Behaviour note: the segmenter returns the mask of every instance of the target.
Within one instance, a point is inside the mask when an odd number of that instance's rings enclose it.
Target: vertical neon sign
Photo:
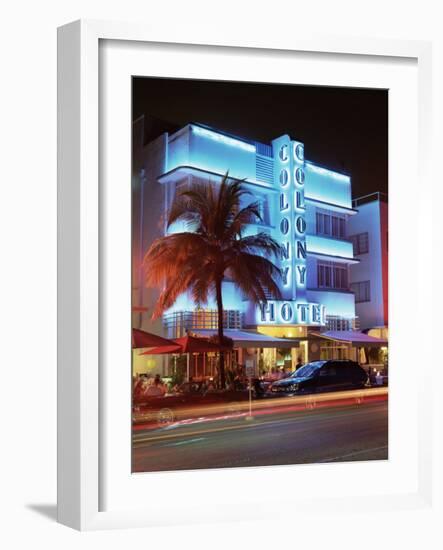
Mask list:
[[[278,206],[279,220],[277,225],[278,229],[278,237],[284,250],[281,264],[283,275],[283,293],[285,299],[306,302],[306,229],[304,184],[305,180],[304,163],[304,145],[299,142],[290,140],[289,136],[285,135],[273,141],[275,181],[279,188],[279,199]]]
[[[278,199],[275,205],[277,216],[275,223],[275,238],[281,243],[283,250],[281,265],[283,282],[282,287],[282,300],[276,301],[270,301],[257,307],[255,321],[261,324],[324,324],[325,310],[324,306],[320,304],[307,302],[306,290],[307,282],[306,236],[305,177],[304,145],[300,142],[291,140],[289,136],[284,135],[272,141],[274,164],[274,184],[278,191]]]
[[[283,136],[273,142],[274,170],[274,180],[279,187],[278,213],[277,236],[283,248],[283,256],[281,260],[281,264],[283,284],[282,293],[284,298],[289,300],[293,299],[294,286],[293,279],[293,241],[292,237],[293,227],[293,214],[294,210],[292,196],[293,188],[293,179],[291,142],[288,136]]]
[[[292,142],[292,149],[294,177],[294,190],[293,194],[294,208],[294,233],[295,241],[294,268],[296,287],[296,300],[306,302],[306,220],[305,193],[304,146],[301,142]]]

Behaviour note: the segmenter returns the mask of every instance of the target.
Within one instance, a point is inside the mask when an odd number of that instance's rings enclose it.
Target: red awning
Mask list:
[[[194,337],[187,335],[187,336],[171,340],[169,346],[161,347],[157,347],[144,352],[139,355],[149,354],[153,355],[157,354],[176,353],[195,353],[218,352],[220,351],[220,347],[216,344],[208,341],[207,339]]]
[[[176,344],[171,340],[169,340],[160,336],[143,331],[139,329],[132,328],[132,348],[136,349],[139,348],[173,346]]]
[[[182,352],[182,348],[180,345],[176,344],[172,344],[172,345],[156,347],[140,353],[139,355],[158,355],[162,354],[179,353],[184,353]]]
[[[220,347],[216,344],[209,341],[203,338],[200,338],[187,335],[187,336],[173,340],[182,347],[183,353],[197,353],[212,352],[216,352],[220,351]]]

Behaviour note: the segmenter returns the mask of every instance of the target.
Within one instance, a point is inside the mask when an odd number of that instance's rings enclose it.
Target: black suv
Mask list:
[[[270,388],[271,394],[295,394],[334,391],[362,388],[368,385],[368,376],[365,370],[356,362],[349,360],[321,360],[308,363],[293,372],[287,377],[273,383]]]

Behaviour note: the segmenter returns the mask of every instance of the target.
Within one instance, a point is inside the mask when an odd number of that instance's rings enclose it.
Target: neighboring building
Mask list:
[[[278,359],[278,339],[272,347],[272,338],[297,338],[301,348],[292,350],[285,360],[293,365],[300,355],[304,361],[318,358],[350,356],[354,350],[326,341],[310,340],[310,334],[328,330],[353,330],[357,323],[353,293],[350,289],[350,268],[360,262],[355,257],[348,229],[357,212],[352,205],[350,176],[318,165],[305,159],[304,144],[285,135],[278,137],[268,144],[251,141],[197,124],[189,124],[173,133],[165,133],[143,146],[143,118],[134,123],[133,210],[133,304],[138,307],[148,307],[151,312],[159,291],[144,288],[141,261],[152,240],[166,232],[165,220],[176,191],[201,180],[216,185],[228,170],[231,177],[245,180],[245,185],[252,193],[250,201],[260,200],[263,222],[249,226],[250,233],[267,231],[284,246],[285,254],[281,265],[284,274],[282,286],[283,300],[270,300],[266,306],[258,307],[243,298],[231,281],[224,282],[223,289],[225,327],[229,334],[235,334],[241,348],[240,334],[245,332],[266,335],[267,342],[258,354],[263,366]],[[191,299],[183,295],[163,317],[163,335],[170,337],[181,336],[187,331],[203,334],[216,330],[217,322],[215,303],[209,303],[206,308],[197,310]],[[152,331],[149,310],[147,314],[134,312],[132,325]],[[242,346],[236,359],[242,363],[255,350]],[[180,224],[175,224],[168,232],[180,231]],[[160,335],[161,327],[157,323],[156,330]]]
[[[388,328],[388,211],[387,196],[381,193],[375,193],[355,199],[352,203],[359,213],[350,220],[348,228],[350,238],[353,244],[355,257],[360,260],[359,264],[354,264],[350,270],[350,288],[354,292],[356,312],[360,322],[360,328],[365,331],[372,329]]]
[[[375,193],[355,199],[352,204],[358,209],[358,213],[349,223],[349,234],[354,246],[354,254],[361,261],[357,264],[353,265],[350,271],[351,282],[350,286],[355,295],[356,312],[360,321],[360,328],[369,335],[381,339],[388,340],[388,209],[387,196],[381,193]],[[388,350],[387,343],[380,347],[366,350],[364,360],[371,367],[371,371],[388,374]]]

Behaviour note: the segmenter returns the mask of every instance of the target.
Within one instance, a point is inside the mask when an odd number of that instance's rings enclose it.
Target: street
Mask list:
[[[240,408],[230,414],[214,417],[196,417],[154,429],[141,429],[133,433],[133,472],[163,471],[248,466],[257,466],[362,460],[379,460],[388,458],[388,403],[386,394],[378,395],[374,398],[333,401],[330,396],[322,405],[321,400],[313,402],[312,407],[285,406],[290,400],[275,400],[268,404],[261,403],[251,417]]]

